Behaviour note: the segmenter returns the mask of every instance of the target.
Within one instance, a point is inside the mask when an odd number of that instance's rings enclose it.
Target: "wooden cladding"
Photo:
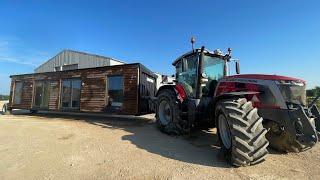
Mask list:
[[[140,110],[139,106],[141,98],[140,95],[141,87],[148,87],[152,93],[141,93],[145,102],[146,95],[152,96],[154,95],[155,81],[153,87],[151,82],[146,80],[146,74],[149,74],[147,78],[153,78],[152,73],[143,66],[141,68],[140,64],[127,64],[125,65],[107,66],[103,67],[83,69],[67,71],[54,72],[22,75],[11,76],[12,80],[11,91],[11,98],[14,97],[14,83],[18,81],[23,82],[21,104],[16,104],[10,102],[12,109],[40,109],[39,107],[36,107],[34,102],[35,98],[35,92],[34,87],[36,82],[41,81],[45,81],[49,83],[49,101],[47,109],[41,108],[40,110],[63,111],[68,111],[68,109],[62,108],[61,99],[63,97],[62,84],[64,80],[73,79],[77,79],[81,81],[80,100],[80,109],[72,109],[72,111],[93,112],[109,112],[121,114],[127,114],[136,115],[140,114]],[[108,93],[107,84],[107,77],[111,76],[121,76],[123,85],[122,89],[123,93],[118,93],[122,95],[122,102],[120,107],[116,108],[116,111],[109,111],[112,109]],[[143,83],[139,79],[142,74],[143,71]],[[140,109],[146,111],[148,110],[145,107]]]

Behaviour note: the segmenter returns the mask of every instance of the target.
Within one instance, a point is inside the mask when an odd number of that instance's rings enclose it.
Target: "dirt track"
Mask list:
[[[143,117],[114,118],[108,117],[44,114],[32,115],[25,113],[19,113],[15,115],[0,115],[0,179],[219,179],[307,179],[320,179],[320,146],[318,145],[311,150],[298,154],[276,154],[272,152],[264,163],[252,167],[232,168],[225,162],[217,146],[217,135],[212,132],[198,132],[189,137],[171,137],[159,132],[156,127],[151,116]]]

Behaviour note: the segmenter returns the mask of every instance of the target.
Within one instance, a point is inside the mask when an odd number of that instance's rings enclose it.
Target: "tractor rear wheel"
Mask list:
[[[257,109],[253,107],[251,102],[246,100],[245,98],[222,100],[217,104],[215,112],[216,112],[216,121],[217,129],[222,150],[224,150],[227,160],[232,164],[236,166],[244,166],[253,165],[262,162],[266,157],[268,153],[267,146],[268,148],[269,143],[265,137],[267,130],[263,127],[262,122],[263,119],[257,114]]]
[[[161,131],[167,134],[172,135],[180,135],[185,134],[189,131],[184,127],[187,127],[187,121],[183,120],[182,119],[180,115],[180,109],[179,102],[176,95],[174,91],[169,89],[166,89],[159,93],[158,98],[158,102],[156,114],[156,121],[158,126]]]

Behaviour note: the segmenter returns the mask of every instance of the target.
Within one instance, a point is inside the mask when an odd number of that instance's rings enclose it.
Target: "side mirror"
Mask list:
[[[236,73],[239,74],[240,74],[240,64],[237,60],[236,62]]]

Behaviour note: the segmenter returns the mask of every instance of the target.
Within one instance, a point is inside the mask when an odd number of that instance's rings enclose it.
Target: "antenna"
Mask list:
[[[192,50],[194,51],[194,44],[196,40],[194,37],[191,37]]]

